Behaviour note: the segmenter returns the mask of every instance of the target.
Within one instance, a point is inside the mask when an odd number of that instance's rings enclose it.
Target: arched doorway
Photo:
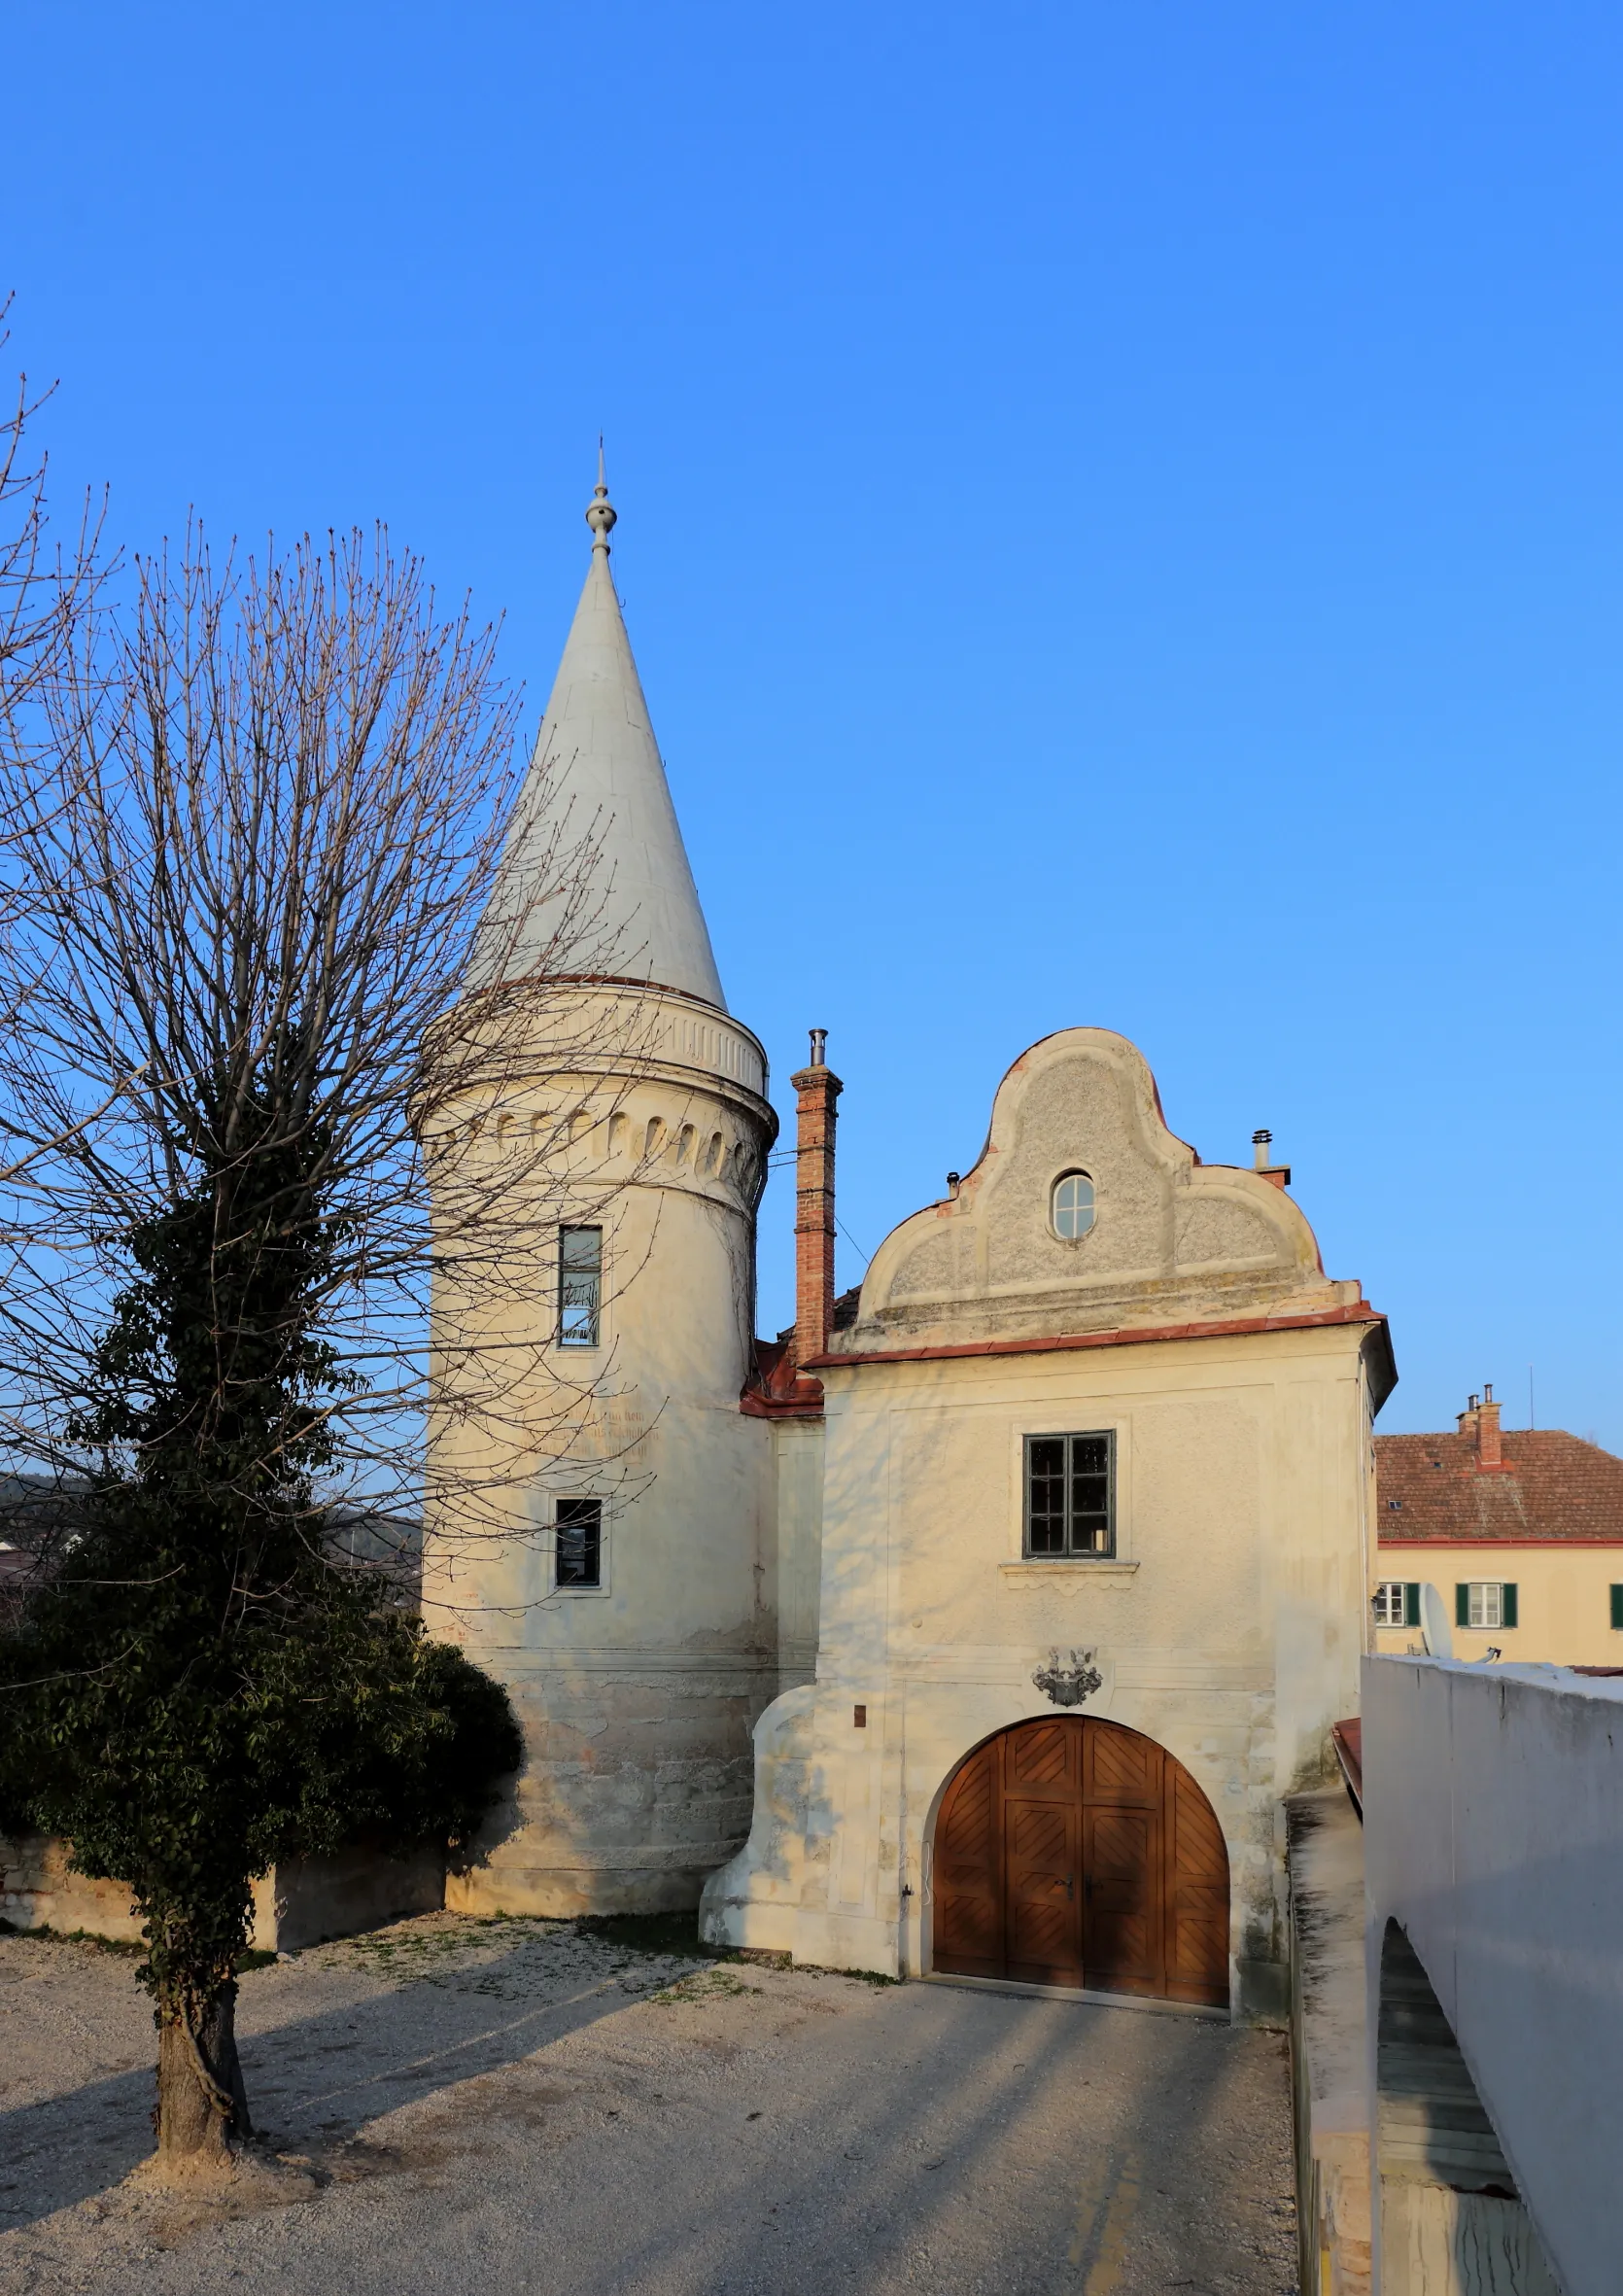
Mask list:
[[[1094,1718],[1059,1717],[1017,1723],[967,1756],[948,1787],[936,1825],[933,1855],[934,1966],[937,1971],[1149,1996],[1220,2007],[1228,2003],[1229,1892],[1226,1848],[1213,1809],[1190,1772],[1159,1745],[1136,1731]]]

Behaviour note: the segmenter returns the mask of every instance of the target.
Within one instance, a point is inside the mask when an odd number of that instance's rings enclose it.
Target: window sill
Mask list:
[[[1027,1579],[1053,1578],[1097,1578],[1123,1583],[1129,1583],[1140,1567],[1137,1561],[1114,1556],[1108,1557],[1070,1556],[1066,1557],[1026,1557],[999,1565],[1000,1575],[1012,1582]]]

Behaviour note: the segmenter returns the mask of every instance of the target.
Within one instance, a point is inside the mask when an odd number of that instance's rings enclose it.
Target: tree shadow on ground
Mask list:
[[[545,2000],[535,1991],[546,1946],[532,1939],[437,1981],[432,1969],[391,1990],[244,2035],[257,2116],[291,2150],[313,2158],[332,2180],[297,2235],[323,2283],[364,2296],[402,2286],[461,2286],[472,2245],[523,2257],[543,2240],[552,2296],[598,2296],[600,2289],[798,2296],[810,2285],[1018,2290],[1076,2285],[1123,2238],[1148,2284],[1276,2289],[1235,2227],[1235,2086],[1260,2037],[1193,2020],[916,1984],[881,1993],[803,1971],[784,1984],[759,1970],[636,1954],[640,1937],[603,1924],[569,1946]],[[147,2152],[151,2075],[125,2073],[0,2118],[0,2180],[27,2187],[23,2223],[107,2189]],[[636,2022],[580,2051],[554,2047],[629,2009]],[[399,2106],[426,2101],[432,2110],[379,2127]],[[428,2216],[407,2195],[428,2185],[436,2195]]]
[[[255,2126],[269,2146],[303,2151],[342,2143],[371,2120],[462,2081],[496,2071],[615,2011],[690,1967],[706,1966],[695,1945],[668,1972],[637,1952],[641,1939],[606,1939],[580,1954],[577,1971],[559,1970],[543,1995],[533,1935],[512,1950],[463,1970],[411,1969],[390,1993],[351,2000],[264,2030],[256,2029],[250,1978],[239,2002],[239,2041]],[[111,2188],[154,2150],[155,2070],[144,2066],[0,2113],[0,2231],[15,2230]]]

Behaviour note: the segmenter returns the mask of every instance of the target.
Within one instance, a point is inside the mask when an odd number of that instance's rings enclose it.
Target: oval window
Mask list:
[[[1095,1199],[1092,1181],[1086,1172],[1074,1171],[1062,1176],[1054,1185],[1052,1200],[1052,1219],[1054,1232],[1061,1239],[1074,1240],[1081,1238],[1091,1229],[1095,1219]]]

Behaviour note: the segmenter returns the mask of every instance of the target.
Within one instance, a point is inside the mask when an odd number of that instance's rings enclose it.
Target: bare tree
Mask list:
[[[32,396],[26,375],[20,375],[11,411],[0,417],[0,741],[10,746],[25,739],[26,713],[54,668],[97,584],[99,525],[87,500],[71,541],[53,548],[49,528],[46,456],[30,448],[30,426],[49,393]],[[0,297],[0,350],[10,341],[9,322],[14,296]]]
[[[628,969],[602,918],[594,865],[600,823],[570,819],[532,777],[515,835],[514,702],[496,675],[494,631],[439,611],[414,558],[393,554],[381,530],[218,567],[195,532],[176,558],[137,562],[127,607],[80,612],[37,694],[43,733],[0,791],[13,923],[0,962],[0,1438],[14,1469],[53,1474],[87,1491],[86,1544],[61,1543],[52,1611],[67,1688],[15,1637],[0,1684],[72,1708],[58,1733],[125,1732],[130,1760],[86,1788],[83,1769],[33,1807],[70,1813],[80,1862],[129,1881],[145,1916],[160,2033],[160,2150],[222,2153],[249,2124],[229,2014],[253,1875],[289,1849],[330,1846],[358,1816],[470,1827],[484,1784],[432,1769],[447,1700],[407,1701],[430,1645],[402,1646],[334,1527],[435,1513],[439,1537],[512,1538],[515,1460],[564,1451],[589,1395],[553,1368],[535,1280],[565,1209],[578,1220],[602,1170],[590,1140],[644,1059],[636,999],[618,998],[612,1043],[593,980]],[[394,1774],[439,1778],[405,1798],[354,1759],[354,1714],[394,1713]],[[430,1384],[438,1413],[487,1431],[426,1482]],[[202,1881],[169,1852],[177,1831],[221,1844]],[[573,1079],[607,1077],[584,1117]],[[178,1744],[188,1733],[218,1748],[206,1765]]]

